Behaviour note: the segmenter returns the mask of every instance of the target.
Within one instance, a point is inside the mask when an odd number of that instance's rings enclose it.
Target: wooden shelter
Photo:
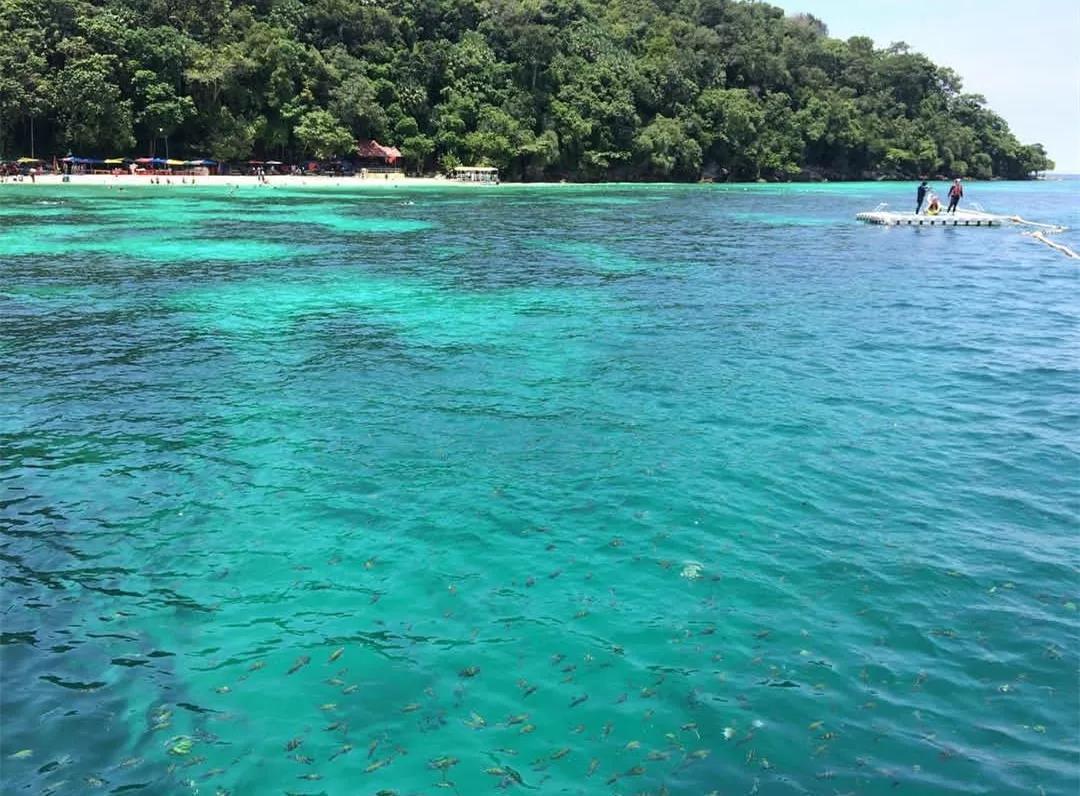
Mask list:
[[[357,170],[365,170],[369,172],[396,172],[401,170],[399,163],[402,156],[400,151],[396,147],[379,144],[375,139],[358,141],[356,145],[356,160],[354,165]]]
[[[463,182],[490,183],[499,183],[498,169],[494,167],[484,166],[458,166],[454,168],[454,179]]]

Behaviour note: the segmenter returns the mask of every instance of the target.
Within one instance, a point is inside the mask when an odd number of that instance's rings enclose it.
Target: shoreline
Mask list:
[[[463,182],[443,177],[417,177],[393,175],[387,180],[374,176],[352,177],[290,175],[268,176],[265,183],[253,175],[160,175],[160,183],[151,182],[151,175],[134,175],[118,174],[77,174],[64,181],[64,175],[54,174],[37,175],[33,183],[28,176],[19,181],[9,176],[0,181],[0,190],[9,185],[23,186],[132,188],[155,187],[203,187],[244,189],[336,189],[343,190],[427,187],[454,188],[534,187],[538,188],[615,186],[711,186],[737,188],[760,188],[784,186],[818,187],[873,183],[883,185],[905,184],[917,180],[849,180],[815,181],[676,182],[570,182],[522,182],[502,181],[498,183]],[[980,184],[1057,182],[1066,181],[1074,175],[1055,174],[1036,180],[1011,180],[965,181]]]
[[[459,186],[474,187],[484,183],[465,183],[444,178],[392,176],[388,179],[352,177],[310,176],[284,175],[268,176],[264,183],[255,175],[213,175],[205,176],[179,175],[80,174],[70,175],[46,174],[37,176],[33,183],[27,175],[21,182],[8,177],[0,183],[0,187],[8,185],[34,186],[39,185],[49,186],[142,187],[198,187],[203,186],[245,188],[341,188],[373,187],[384,188],[407,186]],[[161,182],[150,182],[158,178]]]

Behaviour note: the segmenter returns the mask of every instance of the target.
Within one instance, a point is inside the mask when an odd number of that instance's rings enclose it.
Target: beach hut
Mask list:
[[[402,156],[400,151],[396,147],[379,144],[375,139],[358,141],[355,148],[356,158],[354,167],[362,173],[401,173],[402,169],[399,164]]]

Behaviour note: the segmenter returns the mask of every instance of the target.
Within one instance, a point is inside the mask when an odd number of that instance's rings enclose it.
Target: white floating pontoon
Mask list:
[[[873,211],[858,213],[856,218],[867,223],[890,226],[941,227],[998,227],[1017,219],[974,210],[958,211],[954,213],[941,212],[934,215],[925,213],[917,214],[887,210],[883,204]]]
[[[888,209],[888,205],[883,203],[872,211],[859,213],[855,216],[858,220],[872,224],[888,226],[929,227],[1000,227],[1007,224],[1019,227],[1029,227],[1037,231],[1022,233],[1027,236],[1054,249],[1068,257],[1080,260],[1080,254],[1066,246],[1048,239],[1045,235],[1067,231],[1064,226],[1030,221],[1019,216],[1007,216],[988,213],[976,204],[974,209],[952,213],[942,212],[934,214],[925,213],[919,214],[893,211]]]

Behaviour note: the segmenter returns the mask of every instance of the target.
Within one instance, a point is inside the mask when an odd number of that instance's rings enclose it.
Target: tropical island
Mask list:
[[[807,14],[791,16],[766,3],[711,0],[276,0],[0,0],[0,160],[75,153],[119,160],[123,156],[206,158],[221,162],[328,160],[355,155],[358,141],[383,141],[395,148],[409,173],[451,172],[461,164],[494,166],[510,180],[757,180],[868,179],[952,175],[986,179],[1026,179],[1053,166],[1041,144],[1021,144],[981,96],[963,92],[960,76],[900,43],[877,49],[870,38],[830,39],[825,23]]]

